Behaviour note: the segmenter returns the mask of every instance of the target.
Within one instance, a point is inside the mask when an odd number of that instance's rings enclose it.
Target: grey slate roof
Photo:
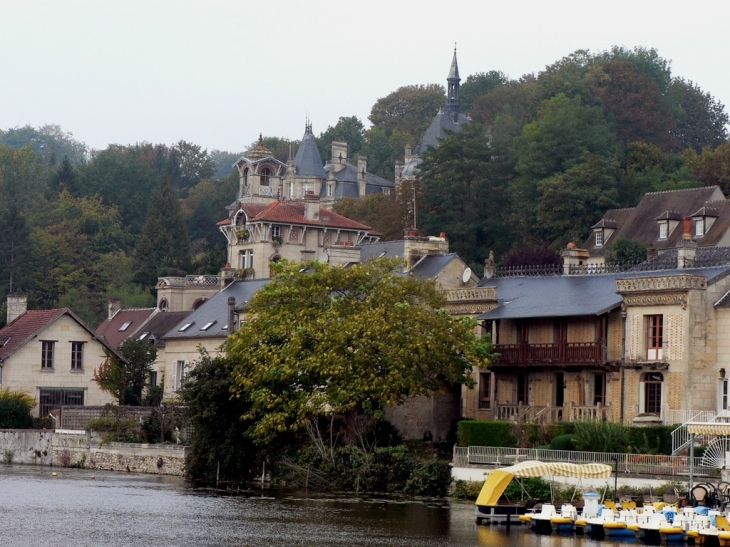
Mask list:
[[[477,317],[481,320],[562,317],[593,315],[600,315],[621,305],[622,296],[616,293],[616,280],[621,278],[644,277],[658,275],[668,275],[689,274],[706,276],[709,285],[730,273],[730,265],[716,267],[663,270],[651,272],[636,272],[593,275],[567,275],[497,278],[482,281],[479,285],[485,287],[492,286],[496,287],[499,306]]]
[[[169,330],[164,336],[164,340],[194,338],[223,338],[227,337],[228,298],[232,296],[236,298],[236,308],[240,310],[242,304],[251,300],[254,294],[270,280],[239,281],[235,281],[217,293]],[[193,324],[181,333],[180,328],[189,323]],[[213,322],[207,330],[200,330],[205,326]]]
[[[359,197],[358,178],[358,174],[357,167],[347,162],[344,168],[334,174],[336,182],[334,196],[336,198]],[[390,189],[395,188],[395,183],[371,173],[366,173],[365,179],[366,185],[366,195],[374,193],[381,193],[384,187]],[[333,166],[329,164],[323,168],[327,174],[330,172]],[[326,185],[322,185],[321,197],[326,197]]]
[[[145,339],[153,339],[158,341],[171,329],[176,325],[183,321],[186,317],[192,313],[191,311],[182,311],[178,312],[161,312],[157,313],[135,333],[135,339],[140,339],[143,335]]]
[[[311,125],[307,123],[304,136],[297,150],[294,160],[297,175],[306,176],[312,176],[320,178],[325,178],[325,172],[314,135],[313,135]]]
[[[444,138],[447,130],[453,132],[460,132],[462,124],[467,124],[471,122],[471,118],[463,113],[448,111],[442,109],[437,114],[415,149],[415,154],[421,156],[429,146],[438,147],[438,141]]]
[[[697,247],[696,252],[694,266],[696,268],[706,268],[730,264],[730,247]],[[662,269],[677,269],[677,249],[669,249],[661,254],[655,259],[639,264],[630,271],[648,271]]]
[[[409,272],[413,275],[425,279],[430,279],[436,276],[453,260],[458,258],[457,253],[450,253],[445,255],[429,255],[420,260]]]
[[[405,248],[405,244],[404,240],[397,240],[399,241],[377,242],[378,243],[365,244],[361,246],[361,261],[365,262],[369,259],[375,259],[386,256],[392,258],[399,257],[404,259]]]

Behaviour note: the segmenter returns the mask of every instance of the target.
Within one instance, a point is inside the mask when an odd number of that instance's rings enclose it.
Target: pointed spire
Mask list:
[[[447,79],[447,99],[446,110],[456,115],[458,120],[459,104],[460,79],[458,69],[456,46],[455,44],[454,54],[448,78]]]
[[[450,70],[448,77],[448,80],[455,79],[460,80],[458,68],[457,55],[456,42],[455,44],[453,58]]]

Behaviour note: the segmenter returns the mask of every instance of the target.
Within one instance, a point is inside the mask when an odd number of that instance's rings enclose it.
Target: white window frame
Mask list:
[[[705,221],[704,217],[700,217],[695,220],[695,237],[703,237],[705,233]]]
[[[668,236],[668,221],[659,221],[659,239],[662,240],[666,240]]]
[[[598,247],[602,247],[603,245],[603,230],[595,230],[595,246]]]
[[[184,360],[176,360],[173,365],[172,391],[177,392],[179,391],[184,380],[186,375],[186,371],[190,361]]]
[[[313,187],[311,183],[303,183],[302,186],[302,197],[304,198],[306,197],[308,192],[313,192]]]
[[[79,371],[83,371],[83,360],[84,346],[85,342],[81,341],[71,341],[71,370]]]
[[[279,225],[272,225],[271,230],[271,237],[281,237],[281,226]]]
[[[718,413],[728,410],[730,405],[730,378],[720,378],[718,385],[718,393],[717,397],[718,405]]]

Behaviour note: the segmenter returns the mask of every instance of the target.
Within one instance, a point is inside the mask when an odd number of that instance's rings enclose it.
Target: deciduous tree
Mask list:
[[[283,433],[301,430],[313,419],[334,414],[362,413],[381,416],[384,406],[398,404],[410,396],[430,394],[445,385],[460,382],[471,383],[468,375],[472,366],[485,367],[489,362],[491,346],[487,338],[477,338],[473,332],[475,320],[457,320],[441,309],[444,302],[432,281],[401,275],[402,265],[390,258],[344,268],[315,262],[305,266],[283,262],[273,265],[273,279],[256,294],[250,304],[249,320],[230,339],[229,356],[233,363],[234,393],[250,401],[252,409],[243,416],[253,421],[252,437],[263,445]]]
[[[120,344],[119,351],[122,357],[113,352],[106,350],[106,359],[99,368],[94,370],[93,380],[103,390],[114,396],[120,405],[140,406],[142,401],[142,393],[156,357],[156,348],[145,340],[135,340],[129,339]]]

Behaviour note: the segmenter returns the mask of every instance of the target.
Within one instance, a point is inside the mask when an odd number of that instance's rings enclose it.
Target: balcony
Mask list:
[[[576,405],[572,403],[565,406],[538,406],[515,404],[497,404],[495,410],[495,419],[499,421],[509,421],[519,423],[549,424],[567,421],[606,420],[610,419],[611,413],[611,405]]]
[[[590,342],[588,343],[564,343],[530,344],[526,343],[518,344],[499,344],[494,346],[494,351],[500,354],[493,364],[500,365],[543,365],[548,364],[557,365],[605,364],[605,346],[601,343]]]

